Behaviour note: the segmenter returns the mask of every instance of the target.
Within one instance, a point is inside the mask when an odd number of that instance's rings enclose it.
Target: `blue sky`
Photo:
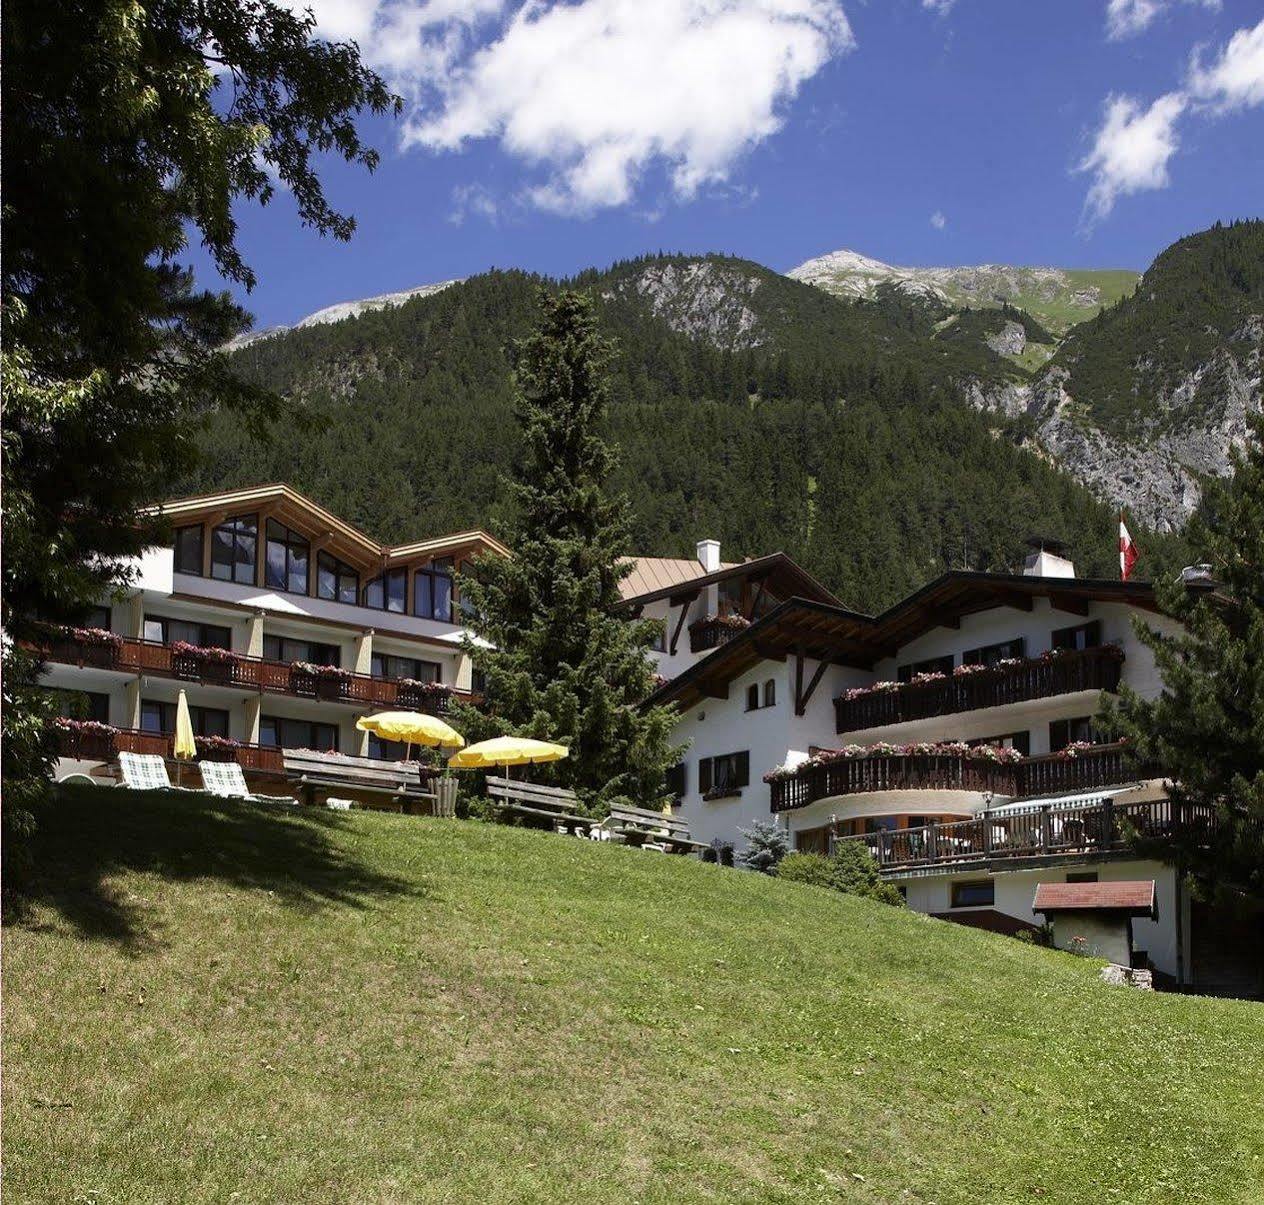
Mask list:
[[[240,206],[241,244],[260,281],[245,301],[261,325],[289,322],[327,304],[511,265],[556,275],[657,249],[734,252],[780,270],[843,246],[897,264],[928,265],[990,262],[1143,268],[1170,241],[1222,219],[1262,215],[1264,194],[1264,4],[1259,0],[653,0],[534,0],[527,8],[507,0],[310,0],[324,34],[352,38],[408,102],[404,119],[364,123],[383,160],[373,176],[332,161],[322,168],[330,198],[360,224],[349,245],[300,229],[287,194],[266,207]],[[218,280],[196,247],[192,257],[206,285]]]

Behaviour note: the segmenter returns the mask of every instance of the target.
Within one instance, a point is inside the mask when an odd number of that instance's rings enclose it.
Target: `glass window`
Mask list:
[[[371,658],[371,676],[380,679],[411,679],[423,682],[441,682],[441,667],[438,663],[402,656],[374,653]]]
[[[109,723],[109,697],[107,693],[82,691],[57,688],[50,689],[58,715],[67,718]]]
[[[951,886],[951,908],[990,906],[995,904],[995,887],[992,879],[966,882],[954,882]]]
[[[1080,650],[1099,646],[1101,642],[1101,626],[1099,621],[1093,621],[1089,623],[1056,630],[1052,633],[1051,646],[1056,649]]]
[[[407,579],[405,569],[396,569],[372,579],[366,584],[364,594],[364,605],[373,609],[402,613],[406,613],[406,597]]]
[[[666,649],[666,626],[665,621],[656,619],[653,620],[652,639],[649,645],[649,650],[657,652],[664,652]]]
[[[416,572],[414,580],[414,614],[419,617],[433,619],[443,622],[452,622],[453,583],[453,558],[438,558],[427,568]]]
[[[901,682],[909,682],[914,676],[925,673],[934,673],[951,674],[954,667],[953,656],[948,655],[941,657],[928,659],[900,666],[897,671],[897,680]]]
[[[257,521],[254,514],[230,519],[214,528],[212,535],[211,562],[213,578],[244,584],[254,584],[257,543]]]
[[[174,544],[174,567],[177,572],[201,576],[203,572],[203,527],[200,524],[178,528],[175,533]]]
[[[687,768],[686,763],[682,762],[668,768],[665,772],[665,789],[667,793],[677,800],[682,799],[687,789]]]
[[[319,552],[317,559],[317,593],[318,597],[353,605],[357,603],[359,595],[359,575],[355,569],[326,552]]]
[[[717,588],[718,606],[718,613],[725,616],[742,614],[742,594],[743,584],[740,579],[727,579],[719,583]]]
[[[266,660],[288,663],[298,661],[323,666],[340,666],[341,650],[337,645],[265,634],[263,641],[263,655]]]
[[[1023,731],[969,740],[965,743],[970,747],[987,746],[1016,749],[1025,756],[1030,755],[1030,731]]]
[[[176,714],[176,703],[148,699],[141,702],[141,729],[146,732],[168,734],[175,732]],[[190,706],[190,718],[195,735],[228,737],[229,732],[229,715],[228,710],[198,706]]]
[[[746,711],[758,709],[760,705],[760,689],[758,684],[752,684],[748,686],[746,696]]]
[[[1025,654],[1025,640],[1020,637],[1011,640],[997,643],[966,651],[962,656],[962,664],[980,664],[990,666],[1002,660],[1023,658]]]
[[[107,631],[111,630],[112,618],[111,608],[107,606],[96,606],[89,609],[85,617],[84,626],[101,629]]]
[[[1050,752],[1057,752],[1066,748],[1073,743],[1099,743],[1100,735],[1095,729],[1092,716],[1085,716],[1050,722]]]
[[[304,595],[308,593],[309,544],[306,538],[273,519],[268,519],[266,526],[266,563],[265,580],[269,587]]]
[[[775,680],[771,679],[765,682],[763,690],[763,707],[773,707],[776,702],[776,685]]]
[[[749,751],[740,752],[700,759],[699,764],[699,791],[705,795],[713,791],[735,791],[749,784]]]
[[[268,716],[262,716],[260,720],[260,745],[296,749],[313,749],[321,751],[338,751],[338,730],[336,725]]]
[[[393,761],[403,761],[408,750],[405,743],[380,739],[376,734],[370,733],[368,743],[368,756],[375,759]]]
[[[158,616],[147,616],[143,622],[144,640],[165,644],[181,641],[203,648],[231,649],[231,630],[224,626]]]

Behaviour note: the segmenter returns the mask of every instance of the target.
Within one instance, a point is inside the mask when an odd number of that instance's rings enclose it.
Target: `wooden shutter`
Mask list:
[[[740,788],[749,784],[749,778],[750,756],[747,750],[733,755],[735,774],[735,779],[732,785]]]
[[[698,766],[699,786],[700,793],[705,794],[712,789],[712,758],[704,758],[699,760]]]

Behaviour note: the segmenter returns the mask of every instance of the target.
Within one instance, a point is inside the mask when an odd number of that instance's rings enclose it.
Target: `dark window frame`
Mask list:
[[[1102,644],[1100,619],[1095,619],[1085,623],[1053,630],[1050,647],[1054,649],[1079,650],[1098,647]]]
[[[360,574],[354,567],[323,550],[318,552],[316,560],[316,597],[349,605],[358,605],[360,600]],[[332,592],[326,592],[323,585],[322,578],[326,573],[333,578]]]
[[[265,523],[264,569],[264,584],[267,588],[309,597],[311,584],[311,541],[300,532],[269,516]],[[274,575],[272,561],[272,550],[274,545],[282,549],[283,567],[278,575]],[[295,582],[295,576],[299,571],[302,577],[302,589],[298,588]],[[301,563],[301,569],[295,570],[296,563]]]
[[[226,581],[235,584],[256,585],[259,549],[258,528],[258,515],[253,513],[231,517],[212,528],[211,543],[211,577],[216,580]],[[215,537],[224,532],[229,538],[233,558],[226,562],[216,557],[220,546]],[[239,576],[239,571],[248,564],[250,568],[249,577]],[[242,555],[249,546],[249,557]],[[216,571],[220,568],[225,568],[224,574]]]
[[[173,642],[170,632],[170,624],[176,623],[199,629],[198,639],[186,641],[199,647],[221,648],[231,650],[232,646],[231,627],[224,625],[212,624],[204,621],[187,619],[177,616],[153,615],[145,614],[142,624],[142,631],[146,640],[153,640],[148,632],[149,624],[158,624],[160,629],[160,637],[158,642],[165,645]],[[223,633],[223,642],[218,644],[216,640],[206,638],[209,632]],[[182,640],[186,637],[175,637]]]
[[[369,609],[390,613],[407,614],[408,577],[406,569],[400,568],[386,571],[368,580],[363,587],[362,596],[362,605]],[[402,583],[398,606],[391,605],[393,596],[392,586],[396,583]],[[381,591],[382,600],[380,604],[370,601],[370,594],[375,588]]]
[[[442,663],[404,655],[374,652],[371,656],[370,669],[370,676],[376,679],[397,681],[406,678],[416,681],[442,683]]]
[[[202,523],[180,526],[175,529],[173,541],[173,564],[175,572],[201,577],[205,576],[204,567],[205,541],[205,529]],[[190,567],[184,560],[184,538],[191,533],[195,534],[196,552],[194,567]]]
[[[319,666],[331,665],[336,667],[341,665],[341,647],[336,644],[317,641],[302,637],[293,637],[265,632],[263,639],[263,659],[289,665],[295,662],[307,662]],[[305,645],[305,655],[288,655],[299,650],[287,649],[287,645]]]
[[[1091,744],[1100,744],[1102,735],[1094,726],[1094,715],[1069,717],[1049,722],[1049,748],[1051,753],[1059,752],[1073,743],[1085,741]]]
[[[952,882],[950,886],[950,907],[954,909],[983,907],[995,907],[995,879],[967,880]],[[978,898],[966,898],[972,895],[978,895]]]
[[[682,800],[687,792],[688,780],[686,762],[682,761],[670,767],[664,772],[664,786],[666,793],[678,801]]]
[[[740,793],[741,789],[749,785],[749,751],[745,750],[698,759],[699,790],[704,796],[721,792],[734,795]]]
[[[315,721],[289,717],[270,715],[260,715],[260,744],[271,748],[309,748],[337,752],[339,748],[340,734],[338,725],[321,721]],[[301,725],[307,727],[307,739],[299,744],[287,744],[283,743],[285,725]],[[317,729],[326,730],[333,735],[332,745],[321,743],[317,735]],[[268,730],[276,737],[275,741],[266,741],[265,734]]]
[[[142,731],[171,736],[175,730],[177,703],[163,700],[142,698],[140,708],[140,727]],[[214,736],[229,737],[231,718],[229,709],[209,707],[202,705],[192,705],[188,708],[195,736]],[[156,709],[159,716],[157,728],[146,723],[146,709]],[[216,716],[215,731],[208,731],[207,720]]]
[[[910,682],[913,676],[921,673],[936,672],[951,674],[954,667],[954,658],[952,654],[947,654],[942,656],[924,659],[897,667],[897,681],[903,683]]]
[[[1009,640],[997,642],[965,651],[962,655],[961,665],[977,664],[992,665],[1001,660],[1010,659],[1023,659],[1026,655],[1026,637],[1019,636]]]
[[[109,723],[109,693],[62,687],[50,687],[46,688],[53,696],[58,715],[66,718],[95,721],[101,723]],[[76,706],[80,700],[84,702],[85,706]]]
[[[455,563],[453,558],[438,558],[414,572],[413,583],[414,590],[413,607],[413,617],[430,619],[436,622],[452,623],[456,596]],[[441,589],[442,584],[446,584],[446,598],[440,603]]]

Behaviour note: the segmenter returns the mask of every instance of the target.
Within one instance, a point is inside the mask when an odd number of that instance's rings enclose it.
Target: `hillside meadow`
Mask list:
[[[40,827],[37,873],[5,929],[5,1191],[10,1202],[748,1202],[1257,1202],[1264,1198],[1264,1012],[1259,1004],[1140,993],[1101,985],[1095,963],[817,889],[658,854],[472,822],[291,810],[90,788],[67,792]]]

